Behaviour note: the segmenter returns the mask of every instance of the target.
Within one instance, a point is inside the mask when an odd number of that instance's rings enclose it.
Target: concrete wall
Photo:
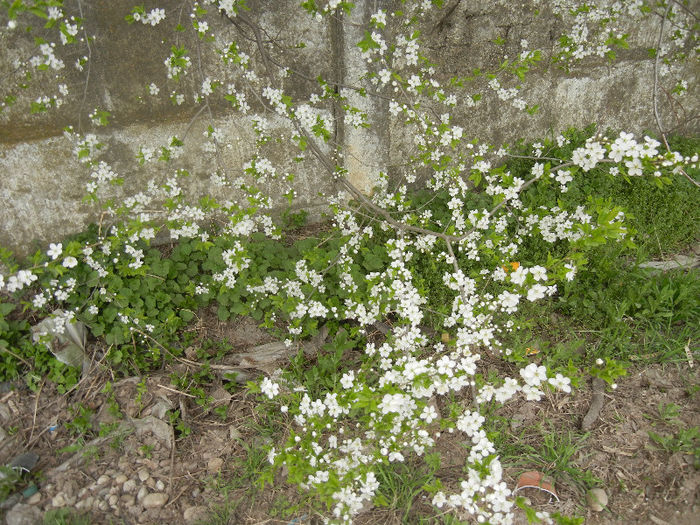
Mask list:
[[[229,74],[216,55],[201,52],[208,47],[187,34],[177,37],[192,50],[193,68],[180,84],[166,83],[163,64],[174,38],[173,28],[179,18],[188,24],[189,12],[178,13],[182,2],[160,1],[168,17],[156,27],[124,23],[133,1],[85,2],[65,1],[69,14],[84,15],[88,35],[92,35],[89,80],[71,64],[88,51],[84,45],[65,48],[65,69],[40,75],[25,89],[17,89],[17,61],[36,54],[32,37],[52,34],[50,30],[36,29],[33,34],[6,30],[6,14],[0,12],[0,98],[15,92],[28,100],[56,91],[53,81],[65,83],[71,92],[64,105],[46,114],[31,115],[20,102],[0,114],[0,244],[24,255],[39,245],[80,230],[89,222],[99,219],[99,210],[80,203],[89,172],[72,156],[70,143],[61,134],[66,123],[89,130],[87,115],[94,107],[112,112],[112,125],[94,130],[108,147],[103,156],[125,179],[124,192],[135,192],[151,178],[161,178],[179,167],[191,172],[187,191],[202,195],[210,190],[209,177],[218,165],[234,177],[255,150],[248,117],[231,111],[225,103],[214,102],[195,120],[201,105],[193,104],[191,95],[201,84],[201,73],[225,80]],[[639,133],[656,128],[652,110],[653,63],[646,50],[655,45],[658,18],[635,27],[630,49],[622,51],[614,65],[601,58],[588,58],[569,74],[551,63],[557,37],[566,29],[564,23],[539,2],[452,0],[441,10],[431,13],[421,25],[423,49],[435,61],[438,79],[467,74],[475,67],[495,69],[505,55],[513,57],[520,53],[522,40],[544,51],[542,63],[527,77],[522,97],[541,108],[534,116],[510,107],[487,95],[475,108],[457,107],[456,121],[468,135],[493,143],[510,142],[598,122],[602,128],[610,127]],[[358,0],[350,18],[313,20],[292,0],[251,0],[249,16],[262,24],[272,58],[296,57],[284,63],[301,74],[292,82],[280,80],[294,97],[306,97],[320,90],[313,79],[319,76],[354,84],[366,70],[355,43],[364,35],[361,27],[378,7],[397,8],[399,1]],[[351,95],[350,102],[366,110],[373,130],[356,130],[335,119],[333,137],[345,150],[345,164],[352,182],[367,190],[378,173],[407,155],[405,131],[387,116],[388,102]],[[268,144],[264,150],[280,171],[295,172],[299,204],[318,211],[335,186],[317,162],[293,163],[293,151],[280,144]],[[676,72],[688,81],[689,92],[671,108],[668,96],[660,99],[665,128],[693,134],[698,132],[697,114],[700,107],[696,67],[691,63]],[[151,163],[141,166],[134,162],[140,143],[165,144],[172,135],[183,136],[188,129],[184,155],[174,164]],[[239,20],[238,27],[222,16],[207,17],[216,43],[236,39],[255,58],[254,34]],[[224,132],[225,140],[217,157],[203,150],[206,139],[202,134],[210,123]],[[181,106],[147,94],[145,86],[155,80],[164,95],[174,89],[189,95]],[[293,130],[280,118],[270,118],[273,126],[288,137]],[[483,79],[465,88],[465,93],[487,92]],[[231,190],[218,190],[219,198],[236,198]],[[261,106],[251,97],[251,114]],[[541,8],[539,16],[531,15],[535,2]],[[328,115],[335,115],[333,107],[327,106]],[[157,3],[146,3],[147,11]],[[282,210],[282,200],[274,202]]]

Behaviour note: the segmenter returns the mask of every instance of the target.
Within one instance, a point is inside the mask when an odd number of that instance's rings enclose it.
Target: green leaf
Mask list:
[[[217,310],[217,316],[219,320],[223,322],[224,321],[228,320],[230,317],[230,311],[226,308],[225,307],[220,305],[218,309]]]
[[[48,20],[48,15],[41,9],[37,7],[31,7],[33,8],[29,8],[29,12],[33,13],[36,16],[41,18],[45,20]]]
[[[363,52],[367,52],[371,49],[379,49],[380,45],[372,39],[372,37],[369,31],[365,29],[364,37],[361,41],[356,44]]]

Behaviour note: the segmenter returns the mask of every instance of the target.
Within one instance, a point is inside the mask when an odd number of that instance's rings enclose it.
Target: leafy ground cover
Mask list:
[[[278,326],[287,308],[285,296],[259,300],[245,288],[291,272],[302,253],[312,266],[340,250],[342,239],[330,224],[304,226],[303,214],[286,214],[290,242],[282,243],[253,235],[246,248],[252,262],[239,273],[239,284],[225,292],[195,291],[197,275],[218,272],[222,252],[236,248],[220,236],[210,247],[197,240],[151,246],[143,256],[150,273],[140,276],[125,268],[110,275],[113,294],[94,315],[81,319],[89,332],[83,366],[68,366],[33,339],[31,327],[40,319],[31,306],[0,298],[0,375],[4,381],[0,409],[0,464],[7,464],[21,451],[37,453],[39,462],[29,473],[0,479],[2,506],[25,503],[49,524],[108,523],[317,523],[321,517],[312,495],[300,493],[279,474],[271,476],[267,452],[288,438],[292,420],[245,383],[265,373],[280,376],[314,394],[337,386],[345,372],[360,365],[362,345],[383,342],[391,317],[365,331],[340,319],[320,326],[310,321],[299,327],[303,349],[274,344],[285,336]],[[519,492],[521,506],[562,514],[561,522],[690,523],[697,510],[700,481],[700,377],[697,364],[700,317],[700,282],[697,267],[658,272],[639,266],[649,259],[667,259],[676,253],[699,257],[699,190],[682,176],[666,182],[639,178],[612,177],[600,168],[574,180],[564,195],[539,185],[523,197],[525,205],[552,205],[606,197],[623,208],[636,243],[595,245],[586,252],[587,265],[553,298],[522,307],[505,342],[514,350],[506,360],[485,353],[478,378],[505,372],[511,375],[526,363],[539,363],[571,377],[576,389],[569,395],[550,393],[541,402],[520,401],[501,408],[482,406],[490,415],[488,432],[500,458],[511,490],[523,472],[537,470],[553,481],[558,501],[533,488]],[[431,504],[438,477],[446,485],[463,477],[469,448],[446,425],[426,462],[384,465],[379,471],[380,488],[374,507],[361,514],[356,523],[465,523]],[[428,296],[425,322],[446,345],[454,335],[442,331],[439,319],[449,311],[450,298],[431,293],[443,276],[433,259],[417,257],[411,261],[415,284]],[[539,264],[568,250],[567,243],[540,245],[533,240],[510,266]],[[363,248],[362,271],[374,271],[389,263],[386,247],[379,236]],[[449,196],[418,191],[413,204],[444,212]],[[610,500],[602,512],[594,512],[585,498],[591,488],[603,488]],[[437,414],[459,413],[465,400],[455,396],[434,403]],[[235,357],[272,348],[287,356],[271,363]],[[595,396],[603,396],[603,407],[588,429],[581,424]],[[534,160],[514,157],[507,167],[514,174],[530,172]],[[697,154],[699,141],[676,139],[672,146],[685,155]],[[128,330],[118,317],[124,310],[139,319],[143,330]],[[586,132],[570,132],[571,150],[586,139]],[[77,307],[95,292],[89,285],[75,303]],[[479,269],[466,259],[458,261],[465,272]],[[98,234],[94,228],[80,235],[81,242]],[[602,378],[605,389],[593,388],[593,378]],[[332,277],[336,269],[316,267]],[[54,355],[63,350],[53,341]],[[72,239],[63,242],[69,254]],[[84,282],[95,278],[86,270]]]

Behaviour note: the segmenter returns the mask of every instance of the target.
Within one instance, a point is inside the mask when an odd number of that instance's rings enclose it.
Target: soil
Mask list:
[[[33,469],[39,492],[19,500],[17,509],[0,509],[0,515],[32,507],[42,512],[65,506],[89,515],[91,523],[157,524],[166,523],[204,523],[210,511],[228,507],[229,519],[216,524],[314,523],[295,490],[282,482],[262,491],[251,490],[249,479],[241,479],[246,454],[270,442],[270,438],[261,434],[255,400],[239,388],[225,388],[226,382],[215,376],[205,393],[213,398],[206,408],[199,405],[196,399],[170,383],[171,373],[196,372],[194,364],[176,362],[143,381],[139,378],[113,379],[109,372],[95,368],[74,390],[61,395],[47,382],[35,393],[20,384],[0,396],[0,427],[9,433],[0,435],[0,464],[6,464],[17,454],[28,451],[39,455],[38,464]],[[605,490],[610,502],[602,512],[595,512],[586,505],[585,490],[571,475],[525,457],[504,459],[505,481],[513,489],[521,472],[543,470],[554,482],[558,503],[536,489],[525,489],[519,494],[528,497],[535,509],[581,516],[592,525],[614,523],[672,525],[695,524],[700,510],[700,453],[694,456],[690,447],[676,452],[664,450],[650,438],[649,432],[671,436],[700,425],[700,367],[684,363],[633,368],[619,381],[617,390],[606,390],[602,410],[570,464],[599,480],[596,485]],[[584,435],[579,426],[590,405],[592,393],[590,382],[569,395],[553,394],[539,402],[515,401],[496,413],[509,422],[514,432],[535,449],[542,447],[542,427]],[[228,323],[208,320],[207,337],[228,338],[235,353],[272,340],[250,320]],[[443,463],[438,475],[448,488],[459,479],[466,454],[458,434],[443,433],[437,444]],[[401,523],[404,511],[375,508],[364,512],[356,522],[364,525]],[[426,497],[419,495],[404,523],[418,523],[418,516],[436,516]],[[183,425],[174,427],[165,413],[179,409]],[[89,418],[83,426],[74,408],[80,405],[88,409]],[[302,510],[287,514],[290,504],[301,503]],[[224,418],[214,409],[223,406],[229,407]],[[112,432],[100,437],[100,425],[109,428]],[[112,383],[112,395],[103,390],[108,381]],[[76,426],[84,432],[82,442],[78,440]],[[526,523],[523,515],[517,515],[516,523]],[[663,406],[679,408],[663,413]],[[124,415],[115,418],[115,406]]]

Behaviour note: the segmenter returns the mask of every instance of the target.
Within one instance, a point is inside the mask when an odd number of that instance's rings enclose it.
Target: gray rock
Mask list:
[[[28,504],[18,503],[6,513],[5,521],[7,525],[35,525],[41,522],[42,514],[40,510],[36,507]]]
[[[103,475],[99,477],[97,481],[97,485],[103,485],[109,482],[110,480],[109,476],[105,475]]]
[[[133,492],[136,488],[136,481],[132,479],[128,479],[130,480],[125,481],[122,486],[122,489],[124,493],[129,493]]]
[[[114,478],[114,482],[118,484],[119,485],[123,485],[126,480],[130,478],[128,478],[123,474],[116,474],[118,475]]]
[[[696,268],[700,263],[700,258],[681,255],[675,255],[672,260],[664,261],[650,261],[639,265],[640,268],[645,268],[653,270],[665,271],[682,268]]]
[[[141,419],[137,419],[133,421],[136,428],[136,436],[141,436],[150,432],[170,448],[172,445],[172,429],[168,423],[154,416],[148,416]]]
[[[187,524],[192,524],[198,522],[203,521],[207,519],[209,514],[207,507],[203,506],[192,506],[185,509],[183,516],[184,520]]]
[[[148,495],[148,491],[147,487],[143,486],[139,489],[137,496],[137,500],[140,502]]]

